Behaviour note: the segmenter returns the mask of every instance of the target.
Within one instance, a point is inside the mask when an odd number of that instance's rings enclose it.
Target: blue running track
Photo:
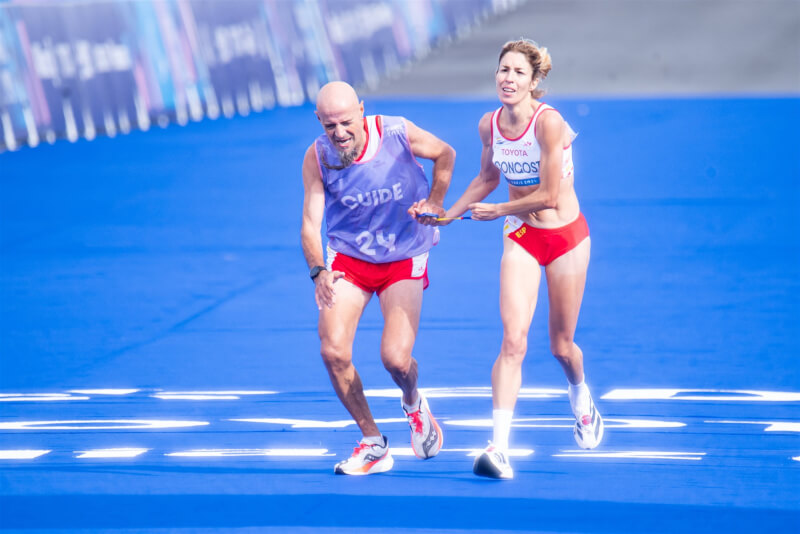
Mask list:
[[[443,229],[443,240],[432,252],[421,329],[415,352],[432,409],[444,425],[445,449],[429,462],[413,458],[396,389],[376,354],[382,321],[375,301],[367,310],[357,337],[354,357],[380,425],[395,449],[395,468],[372,477],[335,477],[332,464],[349,453],[360,435],[333,393],[319,356],[314,301],[299,243],[302,186],[299,172],[303,151],[321,130],[309,106],[239,118],[0,154],[0,530],[26,532],[450,533],[469,532],[601,533],[798,532],[800,525],[800,229],[799,98],[705,98],[701,99],[550,100],[576,129],[576,187],[592,232],[592,261],[577,337],[586,357],[588,381],[607,424],[606,440],[594,451],[579,451],[573,441],[565,378],[548,350],[546,297],[539,299],[512,436],[516,479],[497,483],[472,476],[472,454],[490,439],[490,369],[501,343],[497,286],[502,222],[459,221]],[[402,114],[451,143],[459,154],[449,202],[453,202],[478,170],[477,121],[495,102],[367,100],[367,113]]]

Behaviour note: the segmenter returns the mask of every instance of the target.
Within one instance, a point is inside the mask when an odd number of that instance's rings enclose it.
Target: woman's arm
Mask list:
[[[502,216],[511,215],[518,215],[523,216],[533,212],[555,208],[557,204],[562,171],[564,121],[558,113],[542,113],[538,119],[536,129],[536,138],[541,148],[540,167],[540,184],[537,189],[521,198],[506,202],[495,204],[479,203],[472,206],[473,219],[482,220],[492,220]]]

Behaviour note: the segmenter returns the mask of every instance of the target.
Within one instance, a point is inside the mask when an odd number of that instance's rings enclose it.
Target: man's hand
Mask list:
[[[323,305],[332,308],[335,303],[335,294],[334,283],[339,279],[344,277],[345,273],[338,271],[329,272],[331,271],[324,270],[319,273],[314,280],[315,284],[315,300],[319,310],[322,310]]]
[[[468,207],[471,212],[473,221],[474,220],[488,221],[496,219],[502,215],[499,211],[498,204],[490,203],[471,203]]]
[[[423,199],[416,202],[408,209],[408,213],[419,223],[425,225],[436,226],[441,225],[441,222],[436,220],[439,217],[444,217],[446,212],[440,205],[430,203],[427,199]],[[427,214],[435,214],[435,216],[431,216]]]

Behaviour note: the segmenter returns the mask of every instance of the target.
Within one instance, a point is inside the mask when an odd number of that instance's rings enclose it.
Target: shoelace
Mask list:
[[[352,456],[357,456],[363,450],[372,447],[372,444],[359,442],[357,447],[354,448]]]
[[[421,410],[417,410],[416,412],[408,413],[407,416],[410,424],[414,424],[414,433],[423,433],[423,422],[421,416]]]

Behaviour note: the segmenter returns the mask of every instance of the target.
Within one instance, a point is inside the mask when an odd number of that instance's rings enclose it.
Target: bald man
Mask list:
[[[401,403],[411,429],[411,446],[418,458],[428,459],[438,454],[443,442],[441,429],[417,388],[418,368],[412,354],[419,323],[423,290],[428,284],[427,269],[428,251],[438,240],[438,230],[432,225],[434,218],[420,213],[444,215],[442,205],[452,174],[456,152],[446,143],[402,117],[376,115],[364,116],[364,106],[351,86],[341,81],[326,84],[318,93],[316,114],[325,132],[307,149],[303,163],[304,203],[301,235],[303,251],[315,286],[315,298],[319,311],[319,331],[322,358],[338,397],[360,428],[363,437],[351,456],[335,465],[336,474],[364,475],[388,471],[393,464],[387,439],[379,430],[369,408],[358,373],[352,362],[352,347],[360,316],[374,293],[378,295],[384,322],[380,351],[382,362],[402,392]],[[433,160],[432,186],[416,157]],[[324,255],[320,228],[325,217],[327,245]]]

